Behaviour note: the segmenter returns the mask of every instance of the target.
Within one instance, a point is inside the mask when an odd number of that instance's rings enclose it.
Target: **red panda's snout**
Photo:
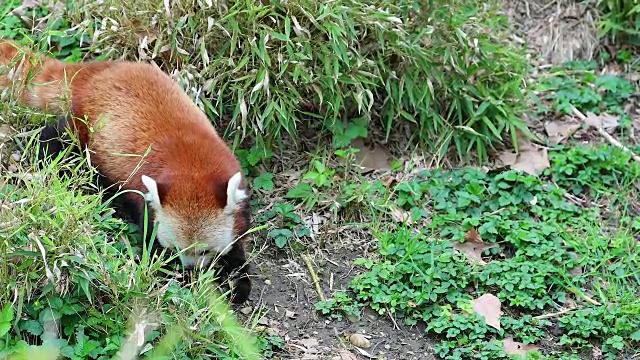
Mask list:
[[[239,171],[227,181],[221,182],[212,174],[197,175],[162,175],[155,179],[145,175],[140,178],[147,191],[147,201],[153,210],[153,221],[158,225],[156,240],[163,247],[180,253],[180,259],[186,270],[198,267],[207,267],[214,261],[222,264],[223,276],[228,276],[231,270],[238,270],[243,276],[245,272],[244,265],[246,259],[242,243],[236,242],[246,229],[248,223],[246,207],[247,192],[241,186],[242,177]],[[241,287],[246,289],[247,295],[236,295],[234,301],[241,302],[241,298],[248,295],[250,284],[246,278],[242,280]]]

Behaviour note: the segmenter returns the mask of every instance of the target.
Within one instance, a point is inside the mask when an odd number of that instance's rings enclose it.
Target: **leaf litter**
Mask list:
[[[509,166],[511,169],[524,171],[526,173],[537,177],[543,171],[551,165],[549,162],[549,155],[546,148],[533,143],[527,138],[519,135],[518,140],[520,150],[517,154],[512,150],[506,150],[499,154],[498,157],[505,166]]]
[[[509,166],[511,169],[524,171],[526,173],[534,176],[538,176],[543,171],[550,166],[547,149],[546,148],[533,143],[527,138],[523,137],[519,137],[518,141],[520,149],[518,154],[511,150],[506,150],[498,155],[499,158],[505,166]]]
[[[454,248],[460,252],[465,255],[470,262],[475,263],[482,265],[486,265],[486,262],[482,259],[481,255],[483,251],[499,246],[496,244],[488,244],[483,241],[480,236],[477,230],[471,228],[465,235],[465,242],[461,243],[457,241],[454,244]]]
[[[578,121],[576,119],[565,117],[566,118],[550,121],[545,124],[545,132],[546,132],[550,142],[554,144],[558,144],[569,138],[574,133],[581,128],[582,124]]]
[[[471,301],[473,311],[484,317],[486,324],[500,331],[501,301],[495,296],[491,294],[485,294],[480,297]]]
[[[606,113],[600,114],[602,115],[597,115],[592,112],[586,112],[586,118],[584,122],[596,128],[601,128],[608,132],[608,133],[612,133],[619,125],[619,117],[610,115]]]
[[[514,341],[512,336],[503,340],[503,346],[506,353],[510,355],[518,355],[523,356],[532,351],[537,351],[538,347],[534,345],[530,344],[526,344]]]
[[[359,150],[355,155],[356,166],[362,167],[364,171],[381,170],[387,170],[391,169],[389,160],[391,156],[389,150],[373,142],[368,142],[361,138],[357,138],[351,142],[351,146]]]

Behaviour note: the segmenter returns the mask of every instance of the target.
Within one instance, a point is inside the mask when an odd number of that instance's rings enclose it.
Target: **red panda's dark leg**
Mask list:
[[[43,161],[56,157],[67,148],[73,144],[72,140],[66,130],[69,121],[69,117],[62,116],[57,119],[56,123],[47,125],[40,132],[39,140],[38,161],[40,165],[44,165]],[[79,155],[79,151],[74,148],[74,153]]]
[[[236,272],[234,284],[234,288],[231,295],[234,303],[239,304],[245,302],[248,298],[251,291],[251,281],[249,277],[249,266],[246,261],[246,255],[242,246],[237,241],[232,247],[229,252],[220,258],[220,262],[222,266],[220,274],[222,281],[229,280],[231,273]]]

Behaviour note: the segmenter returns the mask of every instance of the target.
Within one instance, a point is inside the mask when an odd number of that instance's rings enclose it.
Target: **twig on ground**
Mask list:
[[[317,292],[319,296],[322,301],[325,301],[325,298],[319,283],[319,279],[315,271],[311,262],[311,260],[308,254],[302,254],[303,260],[304,260],[311,275],[312,280],[315,286]]]
[[[608,133],[600,126],[594,126],[590,124],[589,125],[595,128],[601,136],[602,136],[611,144],[621,149],[626,152],[630,153],[632,157],[635,161],[640,162],[640,156],[637,155],[621,143]],[[572,111],[574,115],[576,115],[582,122],[586,123],[587,118],[584,114],[574,107],[573,107]]]
[[[400,330],[400,329],[395,319],[392,314],[389,310],[388,307],[385,306],[386,311],[390,319],[391,319],[396,330]]]
[[[567,192],[565,194],[564,192],[564,197],[568,200],[579,206],[582,206],[586,204],[587,202],[587,201],[580,198]]]
[[[533,317],[533,319],[538,320],[552,318],[558,316],[563,315],[567,313],[576,309],[576,307],[571,307],[573,308],[568,308],[558,312],[541,315]]]
[[[554,5],[557,2],[555,1],[556,0],[552,1],[545,5],[540,9],[539,8],[538,12],[540,12],[540,13]]]

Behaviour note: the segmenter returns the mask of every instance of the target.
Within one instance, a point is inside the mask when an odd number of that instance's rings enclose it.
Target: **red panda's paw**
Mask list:
[[[247,301],[249,297],[251,290],[252,286],[251,281],[247,275],[244,275],[234,280],[231,295],[231,301],[235,304],[241,304]]]

